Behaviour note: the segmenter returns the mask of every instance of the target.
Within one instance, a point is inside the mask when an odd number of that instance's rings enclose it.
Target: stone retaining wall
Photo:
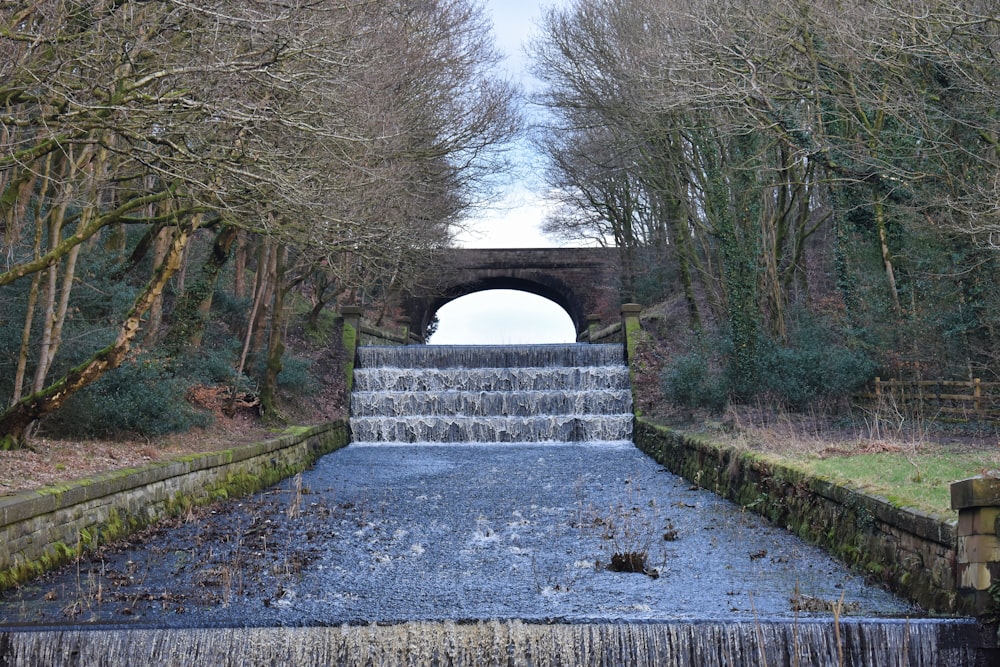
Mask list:
[[[134,469],[117,471],[0,499],[0,590],[6,589],[75,558],[83,551],[119,538],[162,517],[184,511],[191,506],[230,496],[251,493],[304,469],[319,457],[348,444],[349,432],[345,421],[290,432],[270,440],[244,445],[221,451],[187,456]]]
[[[816,544],[894,591],[934,613],[973,614],[974,610],[963,608],[956,596],[956,541],[954,519],[896,506],[881,498],[869,496],[780,465],[764,461],[730,447],[699,440],[640,419],[636,423],[634,438],[636,445],[672,472],[760,514],[809,542]]]

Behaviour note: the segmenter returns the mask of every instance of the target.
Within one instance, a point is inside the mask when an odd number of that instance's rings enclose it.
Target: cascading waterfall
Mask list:
[[[629,377],[621,345],[570,345],[518,346],[445,346],[365,347],[358,350],[351,424],[356,445],[412,443],[592,443],[628,445],[631,437],[632,417]]]
[[[0,632],[0,664],[12,666],[111,665],[169,665],[176,667],[267,665],[310,665],[337,666],[400,665],[503,666],[550,665],[660,667],[842,666],[847,667],[984,666],[992,664],[981,648],[987,643],[983,628],[974,622],[925,621],[843,622],[836,631],[828,621],[736,623],[698,622],[630,623],[533,624],[516,621],[450,622],[416,622],[359,626],[280,628],[215,628],[184,630],[124,628],[112,633],[76,629],[55,631],[51,634]]]
[[[784,617],[697,618],[697,607],[681,617],[647,621],[587,614],[584,620],[533,622],[508,617],[450,620],[447,615],[406,622],[366,615],[351,623],[312,621],[284,626],[251,616],[231,627],[145,627],[134,625],[0,628],[0,667],[52,667],[86,665],[169,665],[173,667],[284,665],[396,665],[511,666],[546,665],[668,667],[836,666],[855,667],[951,666],[985,667],[997,663],[996,637],[988,627],[969,619],[928,619]],[[630,447],[632,417],[629,377],[621,345],[550,345],[523,347],[408,347],[359,349],[352,403],[353,446],[403,446],[408,457],[445,458],[444,450],[413,449],[409,443],[451,446],[468,458],[471,444],[523,443],[556,449],[536,457],[565,462],[574,457],[570,447],[611,443]],[[497,564],[501,539],[468,547],[470,552],[483,551]],[[587,450],[587,461],[624,452]],[[373,522],[361,539],[378,542]],[[396,563],[425,557],[409,552],[396,558]],[[521,453],[520,449],[493,450],[497,457]],[[338,598],[320,596],[309,604],[320,606]],[[328,548],[342,548],[343,538],[333,535]],[[664,595],[684,595],[667,584]],[[446,525],[463,523],[443,514]],[[477,497],[475,487],[461,492]],[[502,493],[492,498],[503,505]],[[544,548],[555,548],[555,537]],[[360,553],[356,566],[366,562]]]
[[[611,366],[624,367],[624,353],[621,344],[544,344],[540,345],[502,345],[378,346],[362,347],[358,349],[358,361],[361,368],[387,367],[398,368],[461,368],[474,369],[488,367],[510,368],[537,367],[600,367]]]

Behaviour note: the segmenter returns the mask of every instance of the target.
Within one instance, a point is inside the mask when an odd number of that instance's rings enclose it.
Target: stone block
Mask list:
[[[982,476],[978,476],[952,483],[950,488],[951,492],[951,505],[953,509],[958,510],[975,507],[989,507],[1000,506],[1000,479]]]
[[[929,569],[933,585],[943,590],[947,590],[954,589],[956,583],[957,567],[953,559],[940,558],[932,561],[932,565]]]
[[[992,579],[991,572],[985,563],[962,563],[957,566],[956,571],[958,582],[959,589],[986,590],[990,588]]]
[[[960,510],[957,528],[959,536],[996,534],[996,523],[1000,516],[1000,507],[979,507]]]
[[[959,563],[984,563],[1000,561],[1000,540],[994,535],[973,535],[971,536],[960,536],[957,541],[957,559]]]
[[[972,616],[976,616],[988,613],[993,607],[993,601],[988,591],[982,590],[965,589],[958,592],[955,606],[959,613]],[[988,662],[982,664],[996,664],[993,662]]]

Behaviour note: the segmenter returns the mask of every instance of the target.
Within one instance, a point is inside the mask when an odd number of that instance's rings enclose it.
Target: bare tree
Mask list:
[[[344,252],[358,258],[370,271],[398,275],[419,270],[413,253],[447,242],[449,222],[475,201],[502,160],[501,145],[517,128],[513,88],[488,73],[496,58],[481,11],[465,0],[383,3],[307,0],[288,2],[213,0],[194,4],[177,0],[42,1],[4,3],[0,14],[0,120],[0,214],[8,264],[0,272],[0,287],[47,270],[51,278],[34,289],[52,315],[35,377],[44,378],[59,337],[60,315],[71,293],[73,262],[86,243],[125,224],[142,228],[146,242],[169,234],[170,246],[154,260],[153,279],[124,318],[117,343],[51,387],[12,397],[13,407],[0,417],[0,432],[8,446],[21,440],[29,423],[58,408],[69,394],[125,360],[143,317],[170,278],[190,236],[199,226],[225,225],[270,237],[280,248],[332,264]],[[121,272],[137,265],[153,244],[142,241],[131,250]],[[36,307],[33,302],[25,317],[27,332]]]
[[[553,130],[564,135],[545,140],[553,184],[576,213],[561,211],[558,225],[575,233],[602,234],[615,228],[614,191],[597,187],[624,169],[658,223],[651,238],[666,238],[690,299],[692,326],[698,326],[698,291],[751,357],[758,337],[786,338],[789,306],[810,303],[809,252],[824,253],[823,261],[843,272],[858,252],[838,245],[817,248],[813,238],[839,239],[847,220],[854,220],[881,259],[882,287],[896,332],[915,316],[915,267],[907,256],[909,237],[961,233],[986,248],[997,240],[998,113],[997,16],[993,3],[985,0],[860,1],[744,0],[578,0],[565,8],[549,10],[533,51],[538,73],[547,85],[539,100],[554,112]],[[738,374],[753,378],[752,358],[746,357]]]
[[[996,14],[988,2],[955,0],[852,2],[693,0],[581,0],[565,10],[551,10],[545,20],[545,34],[534,50],[540,74],[549,85],[542,101],[557,111],[567,132],[598,124],[621,152],[636,151],[645,159],[633,162],[654,190],[670,197],[698,231],[706,211],[694,185],[705,175],[697,156],[698,137],[709,128],[719,136],[760,135],[758,157],[741,165],[719,165],[721,169],[750,169],[760,174],[757,191],[763,215],[762,257],[770,311],[780,313],[780,296],[800,276],[805,240],[818,229],[828,203],[817,198],[826,186],[872,208],[889,291],[900,314],[894,254],[887,230],[892,221],[911,216],[975,233],[987,243],[996,212],[997,122]],[[672,185],[663,179],[677,174]]]

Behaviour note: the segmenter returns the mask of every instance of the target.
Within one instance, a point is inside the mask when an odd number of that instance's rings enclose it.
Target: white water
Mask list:
[[[988,644],[980,626],[964,621],[852,619],[836,624],[833,620],[608,622],[548,623],[482,619],[474,622],[424,621],[331,627],[156,628],[26,628],[0,632],[0,667],[53,667],[85,665],[169,665],[173,667],[295,665],[379,666],[383,665],[524,666],[748,667],[760,665],[775,667],[840,665],[885,667],[992,664],[982,648]],[[351,447],[413,443],[428,446],[469,443],[573,441],[566,446],[631,446],[631,400],[620,346],[536,346],[529,348],[413,348],[361,348],[352,405],[352,429],[370,439]]]
[[[411,367],[432,368],[530,367],[577,366],[624,366],[624,354],[622,345],[559,344],[555,345],[443,346],[371,346],[359,348],[357,354],[359,365],[367,368],[381,366],[404,368]]]
[[[621,345],[538,345],[530,346],[443,346],[361,347],[358,352],[351,420],[353,439],[359,445],[411,443],[604,443],[620,445],[631,441],[632,417],[629,377]]]
[[[488,621],[471,623],[421,622],[381,625],[304,628],[231,628],[172,630],[164,629],[91,632],[79,629],[24,633],[0,633],[0,663],[12,667],[58,667],[64,665],[171,665],[175,667],[281,665],[341,665],[346,667],[386,665],[521,666],[525,665],[675,667],[825,666],[829,665],[899,667],[977,664],[974,628],[933,621],[846,622],[835,628],[833,622],[715,622],[532,624],[515,621]]]

